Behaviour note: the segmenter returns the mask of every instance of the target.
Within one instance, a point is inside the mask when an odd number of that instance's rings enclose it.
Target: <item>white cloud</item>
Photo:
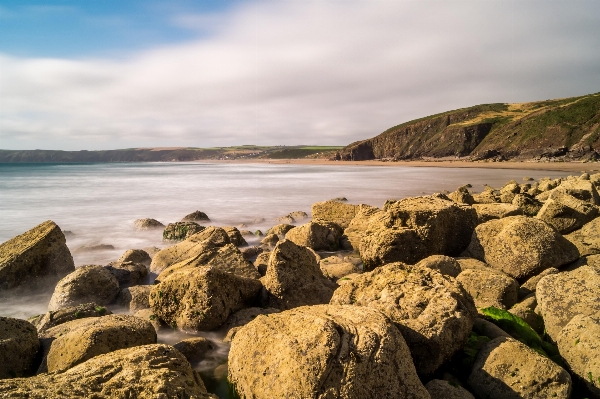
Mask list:
[[[600,90],[600,2],[432,2],[367,0],[346,2],[264,2],[244,4],[222,15],[175,17],[174,23],[204,32],[199,40],[132,54],[126,59],[32,59],[0,54],[0,148],[35,148],[90,149],[174,145],[205,146],[247,144],[345,144],[375,135],[393,125],[430,114],[479,103],[525,101],[583,94]]]

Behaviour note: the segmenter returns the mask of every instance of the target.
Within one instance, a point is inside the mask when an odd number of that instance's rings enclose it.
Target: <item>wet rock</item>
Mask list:
[[[587,202],[578,199],[572,196],[558,192],[554,192],[548,198],[539,212],[537,218],[544,221],[553,227],[562,234],[567,234],[582,227],[587,223],[591,221],[598,216],[598,207]]]
[[[270,247],[274,247],[277,243],[279,240],[279,239],[278,235],[274,234],[267,234],[266,237],[261,240],[261,244],[266,245]]]
[[[528,195],[522,194],[516,194],[511,204],[518,207],[523,210],[523,214],[530,216],[534,216],[538,214],[543,205],[541,202],[532,197]]]
[[[286,233],[285,238],[293,242],[298,245],[305,246],[317,250],[329,250],[334,251],[339,249],[340,241],[343,231],[339,225],[332,223],[314,222],[310,222],[301,226],[293,228]]]
[[[99,317],[112,314],[110,310],[103,306],[93,303],[86,303],[79,305],[62,308],[55,311],[50,311],[40,317],[35,325],[39,333],[42,334],[50,328],[63,324],[70,321],[91,317]]]
[[[363,236],[369,225],[369,219],[375,214],[382,211],[379,208],[363,204],[359,204],[355,217],[351,220],[348,226],[344,231],[344,236],[350,243],[354,250],[358,250]]]
[[[276,397],[321,398],[330,397],[350,399],[387,398],[397,397],[414,399],[419,398],[428,399],[429,395],[417,377],[409,352],[400,332],[378,311],[366,307],[321,305],[303,307],[267,316],[260,316],[236,332],[231,345],[228,364],[230,381],[241,397],[270,399]]]
[[[48,311],[53,311],[63,308],[92,302],[102,306],[108,305],[116,298],[120,291],[118,281],[104,266],[89,265],[80,267],[59,281],[50,300],[48,307]]]
[[[579,314],[573,317],[569,323],[562,329],[557,338],[557,343],[561,356],[567,363],[572,372],[578,376],[586,385],[593,397],[600,397],[600,345],[599,341],[600,333],[600,323],[599,319]]]
[[[485,270],[481,269],[470,269],[462,272],[458,275],[457,280],[472,297],[475,303],[478,308],[484,308],[492,306],[502,309],[510,309],[518,300],[518,290],[519,286],[516,280],[504,274],[492,269]]]
[[[215,349],[214,344],[209,340],[203,337],[195,337],[191,338],[185,339],[175,344],[174,348],[180,351],[190,363],[195,363],[203,360],[208,352]]]
[[[423,267],[431,269],[436,270],[442,274],[454,277],[456,277],[462,272],[461,267],[459,262],[454,258],[442,255],[432,255],[422,260],[415,265],[417,267]]]
[[[139,263],[149,267],[151,263],[152,259],[149,254],[145,251],[141,249],[130,249],[125,252],[117,261],[116,263],[121,263],[128,262]]]
[[[138,230],[146,230],[163,228],[166,226],[160,222],[155,219],[149,218],[144,218],[142,219],[138,219],[134,221],[134,227]]]
[[[0,292],[20,287],[26,290],[42,289],[54,284],[69,273],[75,270],[72,256],[66,245],[65,237],[59,227],[53,221],[47,221],[30,230],[5,242],[0,245]]]
[[[509,216],[524,215],[523,209],[519,208],[517,205],[501,203],[493,203],[491,204],[474,204],[473,207],[476,210],[478,219],[478,224],[484,223],[490,220],[504,218]]]
[[[375,308],[387,316],[398,326],[410,349],[417,371],[424,376],[431,373],[463,346],[469,335],[477,313],[471,298],[453,278],[445,276],[434,270],[405,265],[399,262],[379,267],[371,272],[365,273],[340,286],[334,293],[330,303],[334,305],[350,304]]]
[[[284,310],[306,305],[312,305],[328,303],[336,286],[322,274],[315,253],[308,248],[300,246],[289,240],[283,240],[278,243],[269,258],[265,276],[260,279],[267,293],[268,306]]]
[[[148,269],[143,263],[136,263],[128,261],[129,262],[119,262],[111,264],[105,267],[117,280],[120,286],[123,287],[131,286],[139,284],[144,281],[148,274]]]
[[[538,304],[536,311],[543,317],[547,334],[556,342],[563,327],[569,323],[573,317],[579,314],[596,318],[600,317],[600,275],[600,270],[587,265],[579,267],[574,270],[546,276],[539,281],[536,287],[536,297]]]
[[[285,236],[286,233],[290,230],[296,226],[289,224],[278,224],[267,230],[266,235],[274,234],[280,236]]]
[[[512,216],[501,219],[489,221],[476,227],[466,253],[470,256],[483,261],[491,267],[501,271],[514,278],[528,278],[550,267],[559,267],[577,259],[579,255],[576,247],[543,221],[523,216]]]
[[[234,245],[238,247],[245,246],[249,245],[248,244],[243,237],[240,231],[235,227],[223,227],[230,239],[230,242]]]
[[[195,222],[177,222],[175,223],[169,223],[165,228],[163,232],[163,241],[179,241],[184,240],[190,237],[195,234],[200,232],[206,228]]]
[[[81,397],[90,398],[152,398],[156,397],[177,398],[218,399],[216,396],[208,394],[198,374],[194,372],[190,365],[182,354],[171,346],[160,344],[154,344],[120,350],[97,356],[62,373],[44,374],[29,378],[23,378],[0,381],[0,395],[19,398],[39,398],[52,399]]]
[[[258,301],[262,286],[260,281],[235,275],[216,268],[207,266],[197,267],[188,266],[177,269],[160,280],[159,284],[153,286],[149,298],[150,305],[155,314],[173,328],[178,328],[182,330],[201,331],[214,330],[223,324],[231,314],[245,307],[251,307]]]
[[[475,399],[475,397],[468,391],[462,387],[456,384],[451,384],[450,382],[443,380],[435,379],[428,382],[425,386],[431,397],[431,399]]]
[[[565,237],[576,246],[582,256],[600,254],[600,218],[596,218],[587,223],[579,230],[577,230],[565,236]]]
[[[554,362],[536,352],[520,342],[513,339],[499,337],[486,344],[479,353],[468,380],[469,385],[477,395],[491,399],[544,398],[569,398],[571,391],[571,379],[568,373]]]
[[[347,204],[343,202],[332,200],[329,201],[319,202],[313,204],[311,209],[313,222],[330,223],[335,223],[344,229],[348,227],[350,222],[355,216],[358,210],[358,206]]]
[[[210,222],[210,220],[206,213],[197,210],[189,214],[182,218],[181,222]]]
[[[17,319],[6,317],[0,317],[0,385],[2,379],[13,378],[27,376],[33,371],[35,359],[40,345],[37,332],[32,324],[24,320]]]
[[[45,332],[44,338],[53,337],[46,359],[48,372],[64,371],[93,357],[120,349],[155,343],[157,338],[155,329],[150,323],[134,316],[122,315],[109,315],[100,317],[88,318],[71,321],[52,328]]]
[[[116,302],[119,305],[128,309],[133,314],[140,310],[150,308],[149,301],[149,296],[152,286],[150,285],[137,285],[139,286],[128,287],[121,290]]]
[[[527,296],[535,292],[537,284],[541,278],[551,274],[556,274],[560,271],[555,268],[549,268],[534,276],[529,279],[524,283],[523,283],[519,289],[519,299],[522,300]]]

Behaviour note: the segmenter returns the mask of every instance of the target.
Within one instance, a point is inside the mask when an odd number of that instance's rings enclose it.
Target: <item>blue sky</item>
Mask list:
[[[475,1],[341,0],[154,1],[5,1],[0,2],[0,149],[108,149],[137,147],[302,144],[342,145],[373,136],[394,125],[431,114],[482,103],[534,101],[600,92],[600,2],[590,0],[574,1],[501,0]]]

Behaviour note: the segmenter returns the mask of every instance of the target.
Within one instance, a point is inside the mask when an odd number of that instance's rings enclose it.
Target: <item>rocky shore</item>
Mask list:
[[[108,265],[81,265],[76,268],[60,227],[50,220],[0,245],[0,300],[22,298],[49,289],[48,312],[24,320],[0,316],[0,398],[217,398],[209,380],[196,370],[221,346],[229,347],[227,362],[211,370],[214,380],[220,376],[229,390],[218,397],[263,398],[499,398],[600,398],[600,174],[584,174],[561,179],[510,181],[500,188],[487,187],[480,193],[465,185],[452,192],[387,201],[382,207],[348,203],[343,197],[313,204],[311,215],[296,211],[278,219],[268,231],[249,232],[242,227],[212,226],[208,215],[198,210],[167,226],[153,219],[138,219],[131,230],[156,230],[169,245],[160,251],[130,250]],[[159,337],[170,330],[188,334],[173,346],[159,342]]]

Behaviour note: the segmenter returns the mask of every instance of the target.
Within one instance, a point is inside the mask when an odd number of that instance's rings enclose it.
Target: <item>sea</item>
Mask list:
[[[0,164],[0,243],[24,232],[47,220],[52,220],[68,233],[67,244],[73,255],[76,266],[91,264],[103,265],[116,260],[128,249],[154,247],[163,248],[170,244],[162,242],[162,230],[136,231],[133,224],[138,218],[154,218],[165,224],[181,220],[184,216],[197,210],[206,213],[211,220],[210,225],[223,226],[245,226],[240,229],[265,231],[277,223],[276,219],[294,211],[310,212],[312,203],[343,197],[351,204],[367,204],[380,207],[388,200],[455,190],[459,186],[471,183],[473,191],[480,192],[485,184],[498,188],[512,179],[522,183],[525,176],[537,179],[544,177],[562,177],[573,173],[551,171],[504,169],[342,165],[320,165],[251,163],[189,162],[174,163]],[[222,337],[213,333],[201,333],[214,342],[217,349],[210,358],[193,366],[202,372],[208,389],[222,398],[229,397],[230,391],[224,379],[224,364],[229,346],[220,342]],[[46,312],[49,296],[40,296],[26,299],[0,299],[0,316],[25,318]],[[175,330],[159,333],[159,342],[174,343],[187,336]],[[260,239],[251,237],[246,239],[252,245]],[[87,250],[98,245],[106,245],[100,250]]]

